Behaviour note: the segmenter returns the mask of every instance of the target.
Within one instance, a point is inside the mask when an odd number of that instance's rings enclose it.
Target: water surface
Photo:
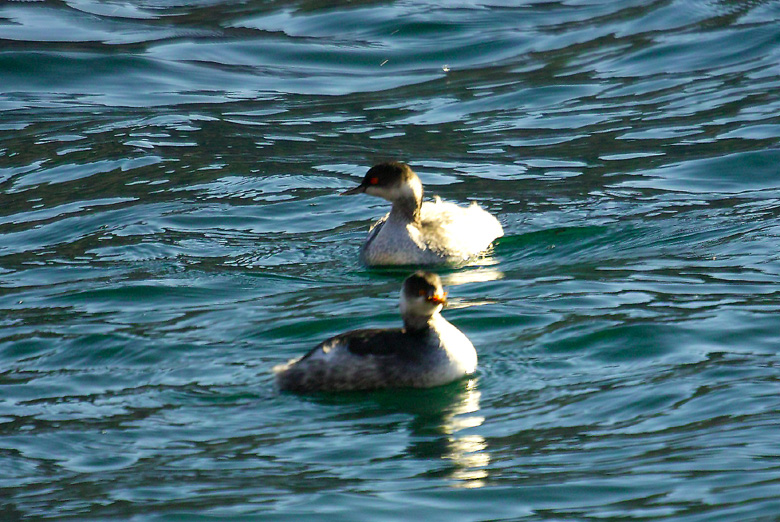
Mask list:
[[[0,4],[0,502],[2,520],[305,520],[768,520],[780,513],[780,464],[778,379],[780,187],[780,9],[776,2],[693,0],[473,2],[287,2],[51,0]],[[369,166],[386,158],[408,161],[431,193],[458,202],[476,201],[500,217],[506,233],[487,260],[441,272],[453,302],[446,316],[470,337],[480,353],[480,371],[474,379],[431,390],[302,397],[276,392],[269,368],[348,328],[398,325],[396,299],[406,270],[370,270],[358,264],[358,250],[369,224],[386,211],[386,202],[366,197],[340,198],[337,193],[357,183]]]

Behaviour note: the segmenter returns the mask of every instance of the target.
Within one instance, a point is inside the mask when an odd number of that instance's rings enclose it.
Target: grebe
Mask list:
[[[439,276],[432,273],[419,271],[406,278],[400,296],[400,310],[405,327],[398,329],[368,329],[346,332],[326,340],[302,357],[275,367],[277,384],[281,390],[300,392],[362,390],[408,387],[421,388],[443,385],[473,373],[477,365],[477,354],[472,344],[464,334],[440,315],[446,297]]]
[[[372,226],[361,250],[361,260],[368,265],[427,265],[463,263],[476,256],[488,248],[495,239],[503,235],[502,226],[496,218],[474,203],[464,208],[436,197],[433,202],[422,202],[423,188],[419,178],[407,164],[399,162],[377,164],[369,170],[359,186],[346,191],[342,195],[364,193],[386,199],[392,203],[392,210]]]

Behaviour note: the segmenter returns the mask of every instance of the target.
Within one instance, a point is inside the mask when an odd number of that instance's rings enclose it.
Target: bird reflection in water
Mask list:
[[[472,432],[473,428],[479,427],[484,421],[484,417],[479,414],[481,393],[478,389],[476,379],[470,379],[438,390],[441,395],[425,397],[426,406],[415,412],[416,416],[410,426],[411,442],[406,453],[416,458],[429,460],[433,458],[442,460],[446,465],[442,468],[430,471],[426,474],[454,479],[454,487],[477,488],[484,486],[488,475],[487,467],[490,461],[486,440],[480,435]]]
[[[387,456],[388,461],[413,459],[419,462],[423,471],[417,467],[413,475],[451,480],[451,486],[461,488],[478,488],[485,485],[489,475],[488,468],[490,462],[489,449],[484,438],[474,431],[485,422],[480,412],[480,395],[477,377],[434,388],[381,390],[373,392],[347,392],[335,394],[323,394],[307,396],[305,400],[327,405],[337,406],[338,414],[335,418],[352,423],[357,419],[388,419],[387,425],[371,423],[372,427],[381,431],[398,431],[397,413],[412,417],[406,426],[409,442],[402,451],[392,456]]]

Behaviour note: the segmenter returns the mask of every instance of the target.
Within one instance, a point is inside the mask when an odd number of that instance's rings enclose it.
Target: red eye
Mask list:
[[[369,181],[371,185],[376,185],[379,181],[378,177],[372,177]]]
[[[426,296],[426,291],[421,289],[420,291],[419,289],[418,295],[421,296]]]

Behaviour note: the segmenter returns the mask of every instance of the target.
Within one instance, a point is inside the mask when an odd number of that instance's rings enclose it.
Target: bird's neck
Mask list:
[[[422,186],[418,183],[406,187],[396,195],[393,201],[390,217],[413,223],[420,224],[421,220],[420,214],[421,210],[423,193]]]
[[[433,325],[440,314],[437,313],[431,316],[415,314],[404,314],[402,315],[405,331],[412,333],[417,333],[425,331],[433,327]]]

